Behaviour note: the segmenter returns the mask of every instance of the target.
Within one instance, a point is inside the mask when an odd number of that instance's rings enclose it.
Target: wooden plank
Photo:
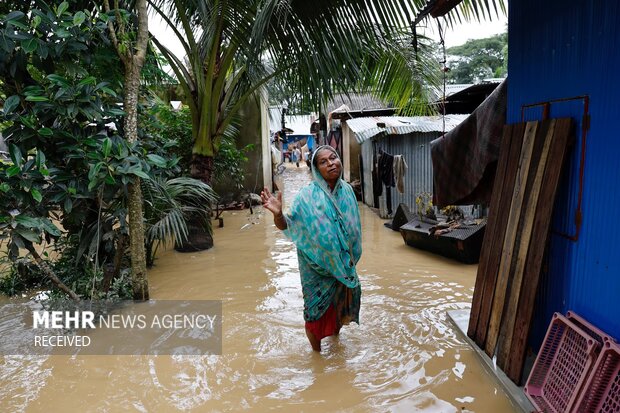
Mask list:
[[[502,188],[505,178],[513,132],[514,128],[522,128],[522,125],[505,125],[503,129],[503,134],[498,159],[489,209],[489,214],[483,240],[472,301],[467,335],[474,340],[476,332],[480,310],[484,296],[484,284],[491,281],[488,280],[487,266],[491,250],[494,244],[495,238],[495,234],[498,224],[498,213],[500,206]]]
[[[540,197],[538,203],[539,207],[533,223],[533,236],[530,242],[527,258],[527,263],[523,277],[523,287],[518,305],[513,335],[507,367],[504,369],[506,373],[515,383],[520,384],[525,356],[528,336],[543,259],[545,248],[548,238],[553,206],[561,174],[562,166],[566,157],[567,147],[572,130],[572,122],[570,118],[556,119],[555,128],[549,155],[549,160],[546,165]]]
[[[511,266],[514,252],[515,241],[519,227],[519,223],[520,211],[523,205],[525,189],[531,160],[538,122],[528,122],[525,130],[522,149],[510,207],[510,211],[506,228],[506,233],[504,238],[497,279],[485,345],[485,351],[489,357],[493,357],[499,334],[500,323],[502,319]]]
[[[513,337],[514,325],[516,317],[516,311],[521,290],[524,271],[533,228],[534,219],[536,215],[545,168],[554,131],[555,119],[542,122],[536,135],[535,146],[525,192],[526,199],[524,208],[520,211],[519,228],[520,233],[515,244],[515,254],[513,258],[513,264],[510,271],[510,287],[498,341],[497,364],[503,371],[506,367],[509,356],[510,348]]]
[[[489,257],[486,268],[486,281],[483,287],[483,292],[481,305],[476,330],[475,341],[483,349],[486,340],[495,287],[502,248],[502,242],[497,240],[503,240],[505,233],[508,219],[513,188],[520,156],[525,128],[525,124],[519,124],[513,125],[510,149],[508,156],[505,175],[499,192],[499,205],[495,212],[490,211],[489,213],[495,213],[497,218],[496,224],[493,232],[489,239]]]

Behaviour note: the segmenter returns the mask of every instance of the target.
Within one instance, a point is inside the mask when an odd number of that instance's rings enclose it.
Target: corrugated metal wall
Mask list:
[[[367,140],[362,145],[362,153],[364,177],[364,200],[367,205],[373,206],[372,179],[372,168],[373,144],[377,151],[382,150],[393,155],[403,155],[408,167],[404,180],[405,190],[401,195],[396,189],[392,187],[392,207],[394,213],[399,203],[406,203],[414,213],[415,211],[415,197],[422,192],[431,193],[433,188],[432,171],[430,152],[430,142],[440,136],[438,131],[431,133],[415,133],[404,135],[392,135],[375,140]],[[385,195],[385,187],[383,187],[383,195]]]
[[[372,207],[375,207],[373,198],[372,175],[373,149],[373,140],[366,140],[361,146],[362,162],[363,184],[363,189],[364,203]]]
[[[439,137],[440,132],[432,132],[426,133],[419,132],[403,135],[391,135],[374,141],[370,140],[366,141],[362,144],[362,156],[363,160],[365,201],[367,205],[373,206],[372,183],[371,179],[373,143],[377,151],[382,150],[393,155],[403,155],[408,167],[404,180],[405,190],[401,195],[396,189],[392,187],[392,199],[393,213],[401,202],[407,204],[414,213],[415,211],[415,199],[418,194],[426,192],[432,194],[433,184],[432,166],[430,152],[430,142]]]
[[[382,150],[392,155],[403,155],[408,166],[404,181],[404,193],[400,194],[395,187],[391,191],[393,214],[401,201],[409,206],[413,213],[416,211],[415,199],[420,193],[432,194],[433,188],[433,182],[432,165],[430,151],[430,142],[439,137],[440,132],[421,133],[417,132],[404,135],[391,135],[377,141],[377,150]]]
[[[573,117],[576,128],[576,139],[555,208],[548,265],[540,284],[531,343],[538,347],[554,311],[574,310],[613,336],[620,339],[620,231],[616,228],[620,209],[620,139],[617,132],[620,115],[618,100],[620,96],[620,1],[510,0],[509,5],[509,58],[508,123],[515,123],[521,120],[522,106],[539,102],[585,95],[589,97],[590,126],[585,147],[580,144],[584,100],[551,104],[551,117]],[[575,233],[575,215],[579,192],[579,161],[585,148],[585,171],[583,183],[583,225],[578,241],[574,242],[559,236],[559,232]],[[525,110],[525,120],[542,118],[540,108]]]
[[[403,155],[408,166],[404,181],[404,194],[399,193],[394,186],[391,191],[393,213],[395,213],[399,203],[404,203],[410,208],[411,212],[417,212],[415,198],[421,194],[428,194],[430,200],[432,196],[433,188],[433,178],[432,163],[430,151],[430,142],[440,136],[442,132],[415,132],[410,134],[398,135],[390,135],[372,140],[365,141],[362,145],[362,151],[364,178],[364,201],[367,205],[374,206],[374,202],[372,190],[372,160],[373,150],[381,150],[393,155]],[[472,205],[460,206],[466,216],[472,214]],[[383,186],[383,196],[387,195]]]

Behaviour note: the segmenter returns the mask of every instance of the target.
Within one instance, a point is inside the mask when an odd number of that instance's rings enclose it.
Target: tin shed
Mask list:
[[[404,203],[412,208],[416,205],[415,200],[418,195],[424,193],[432,194],[433,188],[433,177],[430,153],[430,142],[453,128],[465,119],[469,115],[448,115],[444,116],[429,116],[407,117],[392,116],[388,117],[368,117],[351,119],[347,120],[343,126],[343,134],[350,133],[361,146],[361,160],[358,174],[361,178],[363,189],[363,199],[366,204],[373,207],[381,207],[373,195],[372,166],[374,157],[378,155],[380,150],[393,155],[403,155],[408,166],[404,178],[404,193],[400,193],[393,187],[391,191],[391,202],[393,211],[400,202]],[[380,209],[380,215],[387,217],[387,211]],[[383,196],[386,196],[384,187]]]

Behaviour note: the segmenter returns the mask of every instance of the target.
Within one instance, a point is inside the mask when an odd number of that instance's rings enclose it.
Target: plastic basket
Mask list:
[[[620,412],[620,347],[615,343],[611,341],[606,341],[593,369],[592,373],[588,379],[585,386],[585,390],[577,402],[575,411],[582,413],[598,412],[605,413],[616,413]]]
[[[589,373],[595,362],[600,344],[581,329],[559,313],[555,313],[549,326],[542,346],[531,371],[524,389],[527,396],[539,412],[562,413],[571,411],[578,399],[579,393],[587,378]]]
[[[566,316],[569,320],[580,328],[587,333],[596,340],[603,346],[606,341],[610,341],[614,342],[615,340],[609,335],[590,323],[579,315],[572,311],[568,311]]]

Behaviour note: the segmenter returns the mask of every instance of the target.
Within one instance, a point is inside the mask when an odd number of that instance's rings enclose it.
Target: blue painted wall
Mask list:
[[[616,338],[620,339],[620,57],[620,2],[599,0],[509,0],[508,123],[542,118],[542,110],[538,108],[523,109],[524,105],[585,95],[589,96],[590,127],[585,148],[580,145],[584,103],[582,99],[551,104],[550,117],[570,117],[574,118],[576,142],[572,149],[555,206],[549,256],[539,287],[531,340],[536,348],[541,342],[553,312],[573,310]],[[575,234],[575,214],[578,201],[580,156],[585,149],[585,157],[582,207],[583,223],[578,241],[574,242],[561,237],[558,233]]]

